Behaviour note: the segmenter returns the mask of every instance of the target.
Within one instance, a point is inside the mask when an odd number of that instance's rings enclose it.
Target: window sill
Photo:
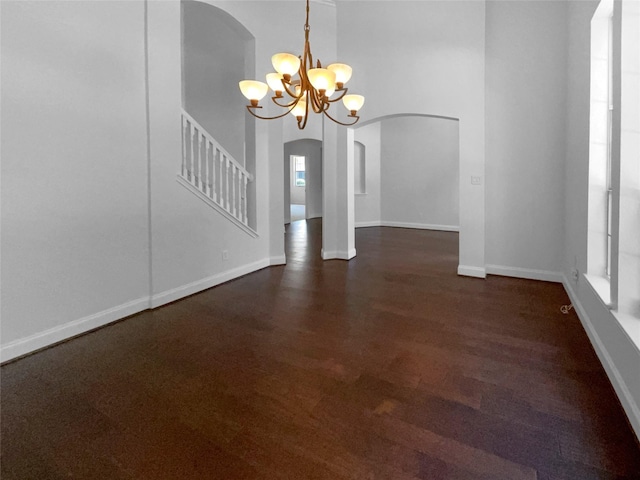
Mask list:
[[[638,318],[628,314],[618,313],[620,312],[612,312],[614,316],[618,321],[623,330],[630,339],[633,344],[635,344],[636,348],[640,351],[640,318]]]
[[[600,298],[607,308],[611,309],[612,307],[611,303],[610,288],[610,281],[608,278],[590,274],[585,274],[584,276],[588,283],[594,291]]]
[[[625,313],[621,313],[612,309],[610,297],[610,282],[608,278],[592,275],[583,275],[588,283],[617,321],[622,329],[640,352],[640,318]]]

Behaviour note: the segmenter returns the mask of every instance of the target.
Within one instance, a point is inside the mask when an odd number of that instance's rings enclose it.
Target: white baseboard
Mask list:
[[[459,232],[459,226],[451,225],[427,224],[402,222],[382,221],[380,226],[387,227],[418,229],[444,231]]]
[[[207,289],[261,269],[270,266],[270,259],[264,259],[262,260],[245,265],[184,285],[166,291],[155,295],[151,298],[151,308],[155,308],[172,302]]]
[[[269,265],[271,266],[284,265],[286,264],[286,255],[281,255],[279,256],[274,256],[270,257],[269,261]]]
[[[562,283],[583,326],[592,344],[625,411],[631,425],[635,432],[638,439],[640,440],[640,407],[629,390],[619,370],[615,364],[602,340],[594,327],[590,317],[579,300],[576,293],[566,275],[562,275]]]
[[[458,275],[464,276],[468,276],[478,278],[486,278],[486,273],[485,268],[463,265],[459,265],[457,271]]]
[[[321,256],[323,260],[339,259],[342,260],[350,260],[356,256],[356,250],[355,248],[348,251],[325,251],[323,248],[321,251]]]
[[[366,222],[355,222],[355,228],[378,227],[382,226],[380,221],[368,221]]]
[[[487,264],[485,268],[487,274],[499,275],[504,276],[520,278],[562,283],[563,279],[563,274],[559,272],[531,269],[504,266]]]
[[[341,259],[345,260],[349,260],[355,257],[356,255],[356,250],[357,249],[353,248],[348,251],[349,252],[343,252],[345,251],[338,252],[338,258]]]
[[[149,297],[144,297],[139,299],[84,317],[24,338],[12,341],[0,347],[0,362],[5,362],[55,344],[129,316],[149,309]]]
[[[419,229],[441,231],[459,232],[459,226],[451,225],[428,224],[403,222],[383,221],[369,221],[365,222],[355,222],[355,228],[372,227],[391,227],[400,228]]]
[[[323,260],[336,259],[338,258],[338,251],[329,251],[322,249],[321,250],[321,257]]]
[[[0,362],[6,362],[19,357],[53,345],[137,313],[169,303],[236,278],[269,266],[281,261],[286,262],[285,256],[261,260],[194,282],[157,294],[150,298],[144,297],[67,323],[0,346]]]

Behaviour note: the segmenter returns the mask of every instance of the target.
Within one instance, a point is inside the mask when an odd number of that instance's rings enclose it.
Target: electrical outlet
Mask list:
[[[224,262],[225,261],[229,260],[229,254],[228,250],[223,250],[222,254],[222,258]]]
[[[578,269],[574,268],[571,272],[571,277],[574,282],[577,282],[579,277],[579,273]]]

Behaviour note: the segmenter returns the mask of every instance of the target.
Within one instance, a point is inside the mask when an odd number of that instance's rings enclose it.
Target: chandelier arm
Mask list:
[[[344,123],[337,120],[327,113],[326,109],[323,113],[331,120],[336,123],[343,126],[349,126],[353,125],[359,121],[360,117],[356,115],[352,118],[356,119],[351,123]],[[351,117],[350,114],[349,117]]]
[[[288,110],[282,114],[272,117],[267,117],[258,115],[251,110],[258,108],[263,108],[260,106],[256,107],[250,106],[252,105],[247,105],[246,107],[250,114],[259,119],[266,120],[272,120],[284,117],[286,115],[292,111],[294,107],[292,107]]]
[[[290,108],[294,106],[296,102],[300,99],[298,97],[294,97],[289,104],[282,104],[277,101],[280,97],[280,99],[284,97],[282,97],[272,96],[271,98],[274,104],[275,104],[280,107],[285,108]]]
[[[309,112],[309,97],[307,96],[305,100],[306,102],[305,114],[303,119],[298,119],[298,129],[303,130],[306,126],[308,120]],[[302,125],[301,123],[302,120]]]
[[[330,103],[334,103],[339,101],[343,99],[343,97],[347,94],[348,90],[347,88],[343,88],[343,89],[336,90],[336,92],[341,92],[341,94],[337,97],[334,99],[328,99],[329,104]]]
[[[326,109],[324,105],[325,105],[322,99],[319,98],[318,93],[315,89],[311,90],[311,91],[312,108],[315,113],[320,113]]]
[[[288,84],[284,82],[284,79],[282,82],[286,93],[291,97],[294,98],[301,98],[295,92],[290,90]]]

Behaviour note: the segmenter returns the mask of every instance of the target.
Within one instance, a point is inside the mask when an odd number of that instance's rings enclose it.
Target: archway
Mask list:
[[[365,146],[364,175],[355,175],[353,179],[361,184],[355,186],[355,227],[386,226],[458,232],[460,227],[460,173],[459,122],[456,118],[422,114],[394,114],[370,120],[354,130],[354,139]],[[358,194],[358,188],[365,190]]]

